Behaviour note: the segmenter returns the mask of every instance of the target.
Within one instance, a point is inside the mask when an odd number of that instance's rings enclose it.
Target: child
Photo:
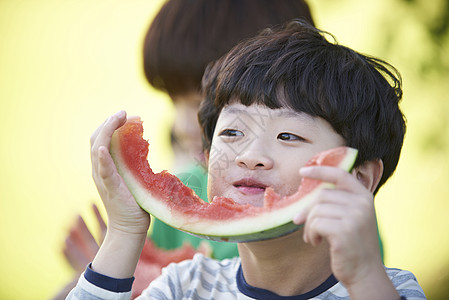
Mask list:
[[[301,177],[309,177],[333,183],[336,189],[322,191],[317,199],[293,219],[296,224],[305,224],[301,230],[280,238],[264,241],[238,244],[240,258],[218,261],[197,255],[191,260],[169,266],[141,295],[141,299],[393,299],[425,299],[424,293],[411,272],[384,267],[379,254],[373,196],[395,170],[401,150],[405,129],[404,119],[398,105],[401,95],[400,79],[392,67],[380,60],[362,55],[345,47],[329,43],[318,30],[302,22],[294,21],[281,28],[267,30],[258,36],[238,45],[204,74],[205,99],[199,113],[208,163],[208,195],[211,200],[215,195],[231,197],[237,202],[262,205],[264,188],[270,185],[278,194],[287,195],[297,190]],[[129,296],[133,274],[150,222],[150,216],[140,209],[118,175],[108,152],[111,134],[127,120],[124,111],[111,117],[96,130],[91,137],[93,176],[109,216],[108,232],[99,252],[68,299],[124,299]],[[317,152],[342,145],[358,148],[360,153],[353,173],[347,173],[337,168],[327,167],[300,168]]]

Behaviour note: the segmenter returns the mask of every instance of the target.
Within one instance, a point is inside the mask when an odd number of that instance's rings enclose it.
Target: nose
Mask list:
[[[273,168],[273,161],[270,157],[264,150],[263,148],[251,147],[251,146],[236,156],[235,161],[238,166],[247,168],[251,170],[261,169],[262,170],[266,169],[267,170]]]

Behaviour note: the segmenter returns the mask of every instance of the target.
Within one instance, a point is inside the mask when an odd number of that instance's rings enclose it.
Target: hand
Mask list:
[[[109,151],[110,144],[113,132],[126,122],[126,112],[120,111],[106,120],[102,125],[98,127],[91,137],[91,149],[92,175],[101,198],[105,206],[108,217],[108,229],[117,231],[123,233],[146,235],[150,222],[149,214],[142,210],[138,205],[121,177],[118,173]]]
[[[76,223],[70,230],[68,237],[66,238],[65,245],[63,252],[67,260],[75,271],[79,274],[83,272],[86,267],[93,259],[99,248],[97,243],[89,230],[86,225],[82,217],[79,216]]]
[[[99,244],[101,244],[106,233],[106,225],[96,205],[94,203],[92,207],[98,223],[99,234],[98,239],[98,243],[86,225],[82,217],[78,216],[76,223],[71,227],[68,235],[65,241],[65,246],[63,250],[64,255],[69,263],[75,271],[78,274],[82,273],[87,265],[89,263],[93,260],[99,248]]]
[[[347,288],[356,283],[361,279],[370,277],[374,269],[375,272],[383,271],[383,266],[379,251],[373,195],[355,176],[341,169],[332,167],[310,167],[301,169],[301,176],[317,179],[334,184],[336,189],[325,189],[321,191],[316,199],[303,211],[295,217],[294,222],[298,224],[305,223],[303,234],[304,240],[314,246],[318,245],[325,239],[329,245],[331,261],[331,267],[334,274]]]
[[[107,228],[106,224],[98,209],[98,208],[94,203],[92,206],[98,225],[98,244],[101,245],[104,239],[106,234]]]

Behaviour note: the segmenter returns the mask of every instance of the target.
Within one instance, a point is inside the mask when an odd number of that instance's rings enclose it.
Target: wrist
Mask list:
[[[126,226],[116,223],[112,223],[108,224],[105,239],[109,234],[110,238],[132,239],[131,240],[137,239],[136,240],[147,236],[148,231],[149,227],[149,223],[148,225],[126,225]]]
[[[108,219],[107,231],[115,235],[122,236],[146,236],[150,225],[150,216],[145,212],[143,216],[130,216],[118,218],[117,217]]]
[[[133,277],[135,269],[147,236],[146,232],[129,232],[113,227],[108,227],[105,238],[97,254],[92,263],[92,270],[98,273],[111,277],[119,279]]]
[[[386,299],[397,300],[402,299],[392,283],[385,270],[382,264],[381,264],[371,269],[363,276],[359,277],[356,281],[346,286],[351,297],[351,299],[362,299],[366,300],[373,299]]]

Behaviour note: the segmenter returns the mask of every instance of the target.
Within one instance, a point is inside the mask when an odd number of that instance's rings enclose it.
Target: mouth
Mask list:
[[[266,188],[268,187],[268,185],[258,181],[249,178],[245,178],[245,179],[240,180],[233,183],[233,186],[242,193],[246,195],[254,195],[264,193]]]

